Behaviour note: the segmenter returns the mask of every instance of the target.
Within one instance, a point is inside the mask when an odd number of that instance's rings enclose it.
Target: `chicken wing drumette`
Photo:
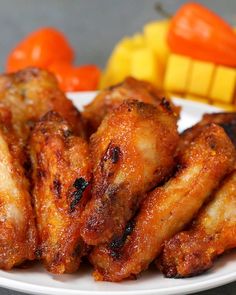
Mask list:
[[[0,102],[12,111],[12,124],[17,136],[22,140],[24,145],[35,122],[48,111],[53,110],[57,112],[70,123],[74,131],[78,134],[83,134],[83,128],[80,114],[69,99],[68,100],[58,87],[55,77],[47,71],[36,68],[28,68],[15,73],[0,75]]]
[[[133,216],[146,193],[169,175],[172,170],[174,163],[174,155],[178,140],[176,118],[169,107],[157,108],[150,104],[132,100],[128,100],[107,115],[96,133],[91,136],[91,155],[93,162],[93,169],[94,179],[93,184],[92,197],[83,214],[83,224],[81,232],[82,236],[87,243],[93,245],[108,241],[122,233],[128,220]]]
[[[11,123],[11,111],[0,105],[0,191],[0,264],[0,268],[8,270],[15,266],[20,264],[26,260],[31,260],[35,259],[35,254],[37,243],[37,238],[34,215],[31,204],[31,197],[29,193],[29,184],[24,172],[23,165],[25,157],[21,149],[17,138],[14,133]]]
[[[126,278],[130,278],[138,274],[143,270],[147,269],[148,266],[155,258],[161,252],[163,243],[182,229],[185,225],[189,223],[207,198],[218,185],[222,178],[233,169],[236,150],[222,128],[213,124],[204,128],[202,132],[182,155],[179,170],[176,175],[161,187],[155,189],[149,193],[142,205],[137,216],[132,223],[128,224],[123,236],[119,239],[115,239],[110,243],[95,247],[90,256],[90,260],[95,268],[94,278],[97,280],[120,281]]]
[[[88,128],[91,133],[95,132],[101,123],[106,114],[110,112],[113,109],[117,107],[125,100],[130,99],[134,99],[139,101],[156,105],[156,106],[162,102],[162,95],[151,84],[147,82],[134,79],[135,78],[128,77],[122,83],[118,84],[100,92],[90,104],[85,107],[83,114]],[[178,113],[178,108],[173,106],[173,105],[170,101],[165,99],[166,103],[170,104],[172,109]]]
[[[236,112],[228,113],[223,112],[223,113],[204,114],[200,122],[199,122],[193,126],[187,129],[181,134],[178,149],[178,154],[180,154],[184,152],[186,148],[190,145],[194,138],[201,133],[203,127],[211,123],[215,123],[222,127],[227,134],[230,138],[234,145],[236,146]]]
[[[89,184],[91,176],[91,168],[87,143],[81,138],[73,135],[70,126],[57,113],[49,112],[35,125],[30,139],[29,148],[32,164],[33,173],[32,178],[33,188],[33,192],[39,237],[39,248],[44,265],[50,272],[57,273],[67,273],[75,271],[79,266],[81,256],[85,254],[86,250],[86,246],[80,237],[81,215],[89,196]]]
[[[216,257],[229,249],[236,247],[236,172],[234,171],[223,183],[217,191],[212,197],[212,201],[203,209],[194,221],[192,226],[188,231],[184,231],[177,234],[167,242],[165,244],[163,253],[161,257],[157,262],[158,265],[166,277],[173,277],[177,278],[182,277],[187,277],[199,274],[213,266],[213,263]]]

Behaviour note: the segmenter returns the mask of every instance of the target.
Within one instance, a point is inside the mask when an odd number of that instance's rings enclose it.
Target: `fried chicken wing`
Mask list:
[[[185,149],[189,146],[194,138],[201,133],[203,127],[211,123],[215,123],[221,126],[230,138],[234,145],[236,146],[236,112],[228,113],[223,112],[221,113],[204,114],[200,122],[199,122],[193,126],[185,130],[181,135],[179,144],[178,149],[178,154],[183,153]]]
[[[31,197],[29,193],[29,184],[22,166],[24,159],[23,153],[19,146],[19,143],[11,125],[11,114],[9,110],[2,106],[0,106],[0,180],[1,178],[0,187],[0,262],[0,268],[8,270],[15,266],[20,264],[26,260],[31,260],[35,259],[35,254],[37,243],[37,237],[33,210],[31,204]]]
[[[182,156],[179,169],[176,175],[161,187],[154,189],[147,197],[143,203],[137,216],[133,223],[128,224],[124,236],[119,239],[115,240],[111,244],[100,245],[93,250],[90,256],[90,260],[95,267],[95,271],[94,276],[96,280],[120,281],[126,278],[131,278],[147,268],[149,265],[161,251],[164,240],[165,241],[181,230],[188,223],[189,223],[207,198],[218,185],[221,180],[233,167],[235,156],[235,151],[234,147],[222,128],[214,124],[204,128],[202,132],[193,142]]]
[[[95,132],[101,123],[106,114],[113,109],[117,107],[125,100],[130,99],[134,99],[142,102],[149,103],[156,105],[160,104],[163,96],[149,83],[144,81],[137,80],[131,77],[127,77],[122,83],[118,84],[100,92],[91,103],[87,105],[84,109],[83,116],[86,121],[91,133]],[[165,99],[166,103],[170,104],[170,107],[178,113],[178,108],[173,106],[173,105],[170,101]]]
[[[172,170],[174,163],[173,159],[179,136],[177,130],[176,118],[168,108],[161,111],[152,105],[132,100],[128,100],[107,115],[100,126],[98,130],[91,138],[91,156],[93,160],[94,169],[93,171],[94,177],[92,197],[83,214],[83,224],[81,232],[82,236],[86,243],[93,245],[108,241],[122,233],[128,220],[132,217],[146,193],[166,177]]]
[[[229,249],[236,247],[236,172],[234,171],[223,183],[214,195],[212,200],[199,214],[188,231],[184,231],[179,233],[165,243],[163,254],[158,262],[159,266],[166,277],[187,277],[199,274],[213,266],[214,259],[219,255]]]
[[[56,112],[49,112],[36,124],[30,139],[29,147],[33,171],[32,180],[34,185],[33,190],[39,237],[41,257],[45,266],[50,272],[57,273],[69,273],[74,271],[79,267],[80,259],[86,252],[86,247],[80,235],[80,230],[81,214],[89,197],[89,184],[91,177],[91,168],[87,143],[81,138],[73,135],[70,126]]]
[[[36,68],[28,68],[12,74],[6,74],[0,75],[0,102],[12,111],[12,120],[13,126],[18,137],[25,143],[31,129],[34,123],[35,122],[48,111],[53,110],[57,112],[70,123],[74,131],[78,134],[83,134],[83,128],[80,114],[69,99],[67,99],[63,93],[59,89],[56,80],[53,75],[46,71]]]

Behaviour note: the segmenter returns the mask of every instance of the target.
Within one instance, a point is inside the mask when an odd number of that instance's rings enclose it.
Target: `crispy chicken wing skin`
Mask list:
[[[85,254],[86,247],[80,236],[80,228],[81,214],[89,196],[89,184],[91,176],[91,168],[87,143],[82,138],[72,135],[72,131],[68,124],[57,113],[49,112],[35,126],[30,139],[30,153],[33,171],[32,180],[34,185],[33,190],[39,237],[41,256],[44,264],[48,271],[55,273],[69,273],[75,271],[79,266],[81,256]]]
[[[117,107],[125,100],[130,99],[134,99],[142,102],[149,103],[156,105],[160,103],[163,96],[149,83],[144,81],[140,81],[130,77],[128,77],[122,83],[118,84],[100,92],[92,102],[86,106],[83,113],[83,117],[84,117],[90,130],[90,134],[96,131],[106,114],[113,109]],[[178,113],[178,109],[175,107],[174,109],[170,101],[166,100],[165,101],[170,104],[173,109]]]
[[[172,170],[174,163],[173,159],[179,136],[177,132],[176,118],[169,109],[163,108],[162,112],[152,105],[132,100],[127,100],[121,106],[114,110],[106,116],[96,133],[91,136],[91,154],[93,161],[94,180],[93,185],[92,197],[83,214],[83,224],[81,232],[82,236],[86,243],[93,245],[108,241],[122,233],[128,220],[132,217],[146,193],[166,177]]]
[[[26,178],[22,164],[24,160],[24,156],[19,146],[19,143],[11,125],[11,115],[10,111],[0,105],[0,180],[1,178],[0,187],[0,242],[0,268],[8,270],[15,266],[20,264],[26,260],[32,260],[35,258],[35,254],[37,243],[37,237],[33,210],[31,204],[31,197],[29,193],[29,184]]]
[[[183,153],[186,148],[188,148],[189,145],[195,137],[201,133],[203,127],[211,123],[215,123],[221,126],[230,138],[234,145],[236,146],[236,112],[229,113],[223,112],[221,113],[204,114],[200,122],[199,122],[193,126],[185,130],[181,135],[178,148],[179,154]]]
[[[158,263],[162,271],[166,277],[187,277],[199,274],[211,267],[215,258],[227,250],[236,247],[236,172],[234,171],[222,184],[213,197],[212,201],[202,210],[193,223],[192,227],[187,231],[180,232],[168,241],[165,244],[163,253]]]
[[[235,155],[235,150],[231,142],[221,127],[213,124],[204,129],[182,156],[179,170],[176,175],[167,182],[164,186],[157,188],[149,194],[143,203],[137,216],[133,223],[127,227],[123,237],[109,244],[101,245],[95,248],[91,254],[90,259],[95,268],[94,278],[97,280],[120,281],[126,278],[130,278],[135,275],[146,269],[153,259],[160,253],[164,241],[168,239],[178,232],[188,223],[189,223],[213,190],[218,186],[219,182],[233,167]]]
[[[65,95],[59,89],[56,80],[53,75],[46,71],[36,68],[28,68],[12,74],[6,74],[0,75],[0,102],[12,111],[12,123],[18,137],[22,139],[24,144],[34,123],[35,122],[48,111],[53,110],[57,112],[70,123],[74,131],[78,134],[83,134],[83,128],[80,114],[73,105],[71,101],[65,97]]]
[[[26,155],[23,149],[20,147],[19,140],[16,135],[13,128],[12,123],[12,114],[10,110],[2,104],[0,102],[0,127],[6,139],[7,137],[7,142],[12,153],[13,153],[14,157],[18,159],[19,164],[23,167],[25,163],[26,159]]]

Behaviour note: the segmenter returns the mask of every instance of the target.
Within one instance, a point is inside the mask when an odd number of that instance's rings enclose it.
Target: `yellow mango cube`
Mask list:
[[[144,47],[146,46],[146,41],[143,34],[139,33],[134,34],[131,38],[131,40],[133,47],[133,48]]]
[[[101,77],[99,83],[99,88],[98,86],[99,89],[103,89],[107,87],[107,74],[105,70],[103,73],[102,71]]]
[[[187,92],[193,94],[199,95],[200,96],[207,97],[208,93],[209,93],[210,87],[212,80],[215,67],[213,63],[194,60],[193,59],[191,74],[187,86]]]
[[[141,33],[137,33],[131,37],[126,37],[119,41],[115,47],[108,61],[105,73],[105,77],[102,78],[101,87],[107,87],[111,85],[116,84],[124,80],[128,76],[130,75],[131,67],[131,57],[135,49],[145,47],[145,41],[144,37]]]
[[[187,86],[188,80],[191,74],[191,69],[192,61],[190,58],[183,56],[175,54],[171,54],[168,59],[167,64],[164,80],[164,89],[170,92],[181,93],[185,93],[187,89]]]
[[[130,73],[133,77],[138,79],[147,81],[160,88],[162,83],[162,78],[161,74],[160,69],[158,66],[158,62],[156,58],[155,54],[151,49],[147,48],[141,48],[136,50],[132,53],[131,62],[131,71]]]
[[[233,100],[234,90],[235,90],[236,78],[236,70],[234,69],[222,66],[218,66],[215,71],[214,79],[210,90],[209,97],[214,101],[218,101],[226,104],[230,104]]]
[[[209,102],[207,98],[197,96],[193,95],[191,95],[187,94],[185,97],[186,99],[191,100],[196,102],[208,104]]]
[[[101,89],[99,90],[104,89],[110,86],[116,84],[113,82],[113,78],[108,71],[104,71],[101,76],[99,84],[99,89]]]
[[[167,43],[167,36],[169,28],[169,20],[165,20],[163,21],[157,21],[151,22],[145,25],[144,28],[144,34],[146,41],[148,47],[152,48],[157,55],[158,59],[158,60],[162,61],[161,62],[164,69],[170,50]]]
[[[222,109],[226,111],[233,112],[235,112],[236,110],[236,106],[231,104],[225,104],[217,102],[213,102],[212,105]]]
[[[106,70],[107,76],[111,77],[110,78],[110,82],[107,83],[110,84],[105,86],[107,86],[118,83],[125,79],[126,77],[130,75],[131,56],[133,49],[133,43],[131,39],[129,38],[124,38],[118,43],[113,51],[111,56],[109,59]]]

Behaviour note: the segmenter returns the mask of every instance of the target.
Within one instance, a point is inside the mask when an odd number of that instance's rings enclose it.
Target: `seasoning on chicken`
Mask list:
[[[205,271],[213,266],[213,263],[217,256],[228,250],[236,247],[236,172],[234,171],[223,183],[214,195],[212,201],[207,205],[203,209],[194,221],[190,229],[179,233],[165,243],[163,254],[158,262],[159,266],[166,277],[173,277],[177,278],[182,277],[187,277],[199,274]]]
[[[57,112],[70,123],[74,131],[78,134],[84,134],[81,118],[80,114],[69,99],[61,92],[54,76],[45,70],[43,70],[36,68],[27,68],[18,72],[10,74],[4,74],[0,75],[0,102],[12,111],[12,124],[17,136],[25,143],[35,122],[48,111],[53,110]]]
[[[174,165],[174,156],[179,137],[177,131],[176,119],[169,105],[161,110],[150,104],[132,100],[128,100],[107,115],[95,134],[91,136],[91,155],[93,162],[94,169],[93,171],[94,177],[92,197],[83,214],[83,224],[81,232],[82,236],[86,243],[93,245],[108,241],[122,234],[126,224],[135,213],[144,197],[146,193],[167,177],[170,173]]]
[[[91,103],[84,107],[83,117],[87,123],[87,127],[91,133],[95,132],[101,123],[106,114],[110,112],[113,109],[117,107],[125,100],[130,99],[134,99],[145,103],[149,103],[158,106],[162,101],[163,96],[158,90],[149,83],[144,81],[140,81],[135,79],[131,77],[127,77],[122,83],[118,84],[100,92]],[[179,109],[173,105],[171,101],[165,99],[166,103],[168,103],[173,110],[178,114]]]
[[[120,281],[126,278],[132,278],[147,268],[152,261],[160,254],[164,241],[170,239],[173,235],[182,230],[185,225],[189,223],[208,197],[226,174],[230,172],[233,168],[235,157],[235,149],[231,142],[222,128],[214,124],[212,124],[202,129],[203,130],[181,157],[181,161],[179,164],[179,169],[175,176],[162,186],[152,191],[145,200],[132,224],[128,226],[123,237],[108,244],[97,246],[90,255],[90,260],[95,268],[94,276],[96,280]]]
[[[33,191],[40,245],[38,253],[40,254],[44,264],[48,271],[59,274],[74,272],[79,266],[81,257],[86,253],[87,248],[80,236],[81,216],[89,196],[89,186],[91,178],[91,168],[87,143],[81,138],[73,135],[72,130],[66,121],[64,121],[56,112],[49,112],[35,125],[30,140],[29,148],[32,164],[33,173],[32,177]]]
[[[0,268],[8,270],[20,264],[26,260],[34,260],[37,243],[37,237],[33,210],[31,204],[31,197],[29,193],[29,184],[24,172],[23,165],[25,157],[21,149],[17,138],[14,133],[11,123],[11,112],[1,105],[0,108],[0,189],[0,229]]]
[[[236,146],[236,112],[229,113],[223,112],[222,113],[218,113],[204,114],[202,118],[198,123],[191,127],[187,129],[181,134],[178,149],[178,154],[183,153],[188,146],[189,146],[195,137],[201,133],[203,127],[211,123],[213,123],[217,124],[222,127],[229,137],[235,146]]]

